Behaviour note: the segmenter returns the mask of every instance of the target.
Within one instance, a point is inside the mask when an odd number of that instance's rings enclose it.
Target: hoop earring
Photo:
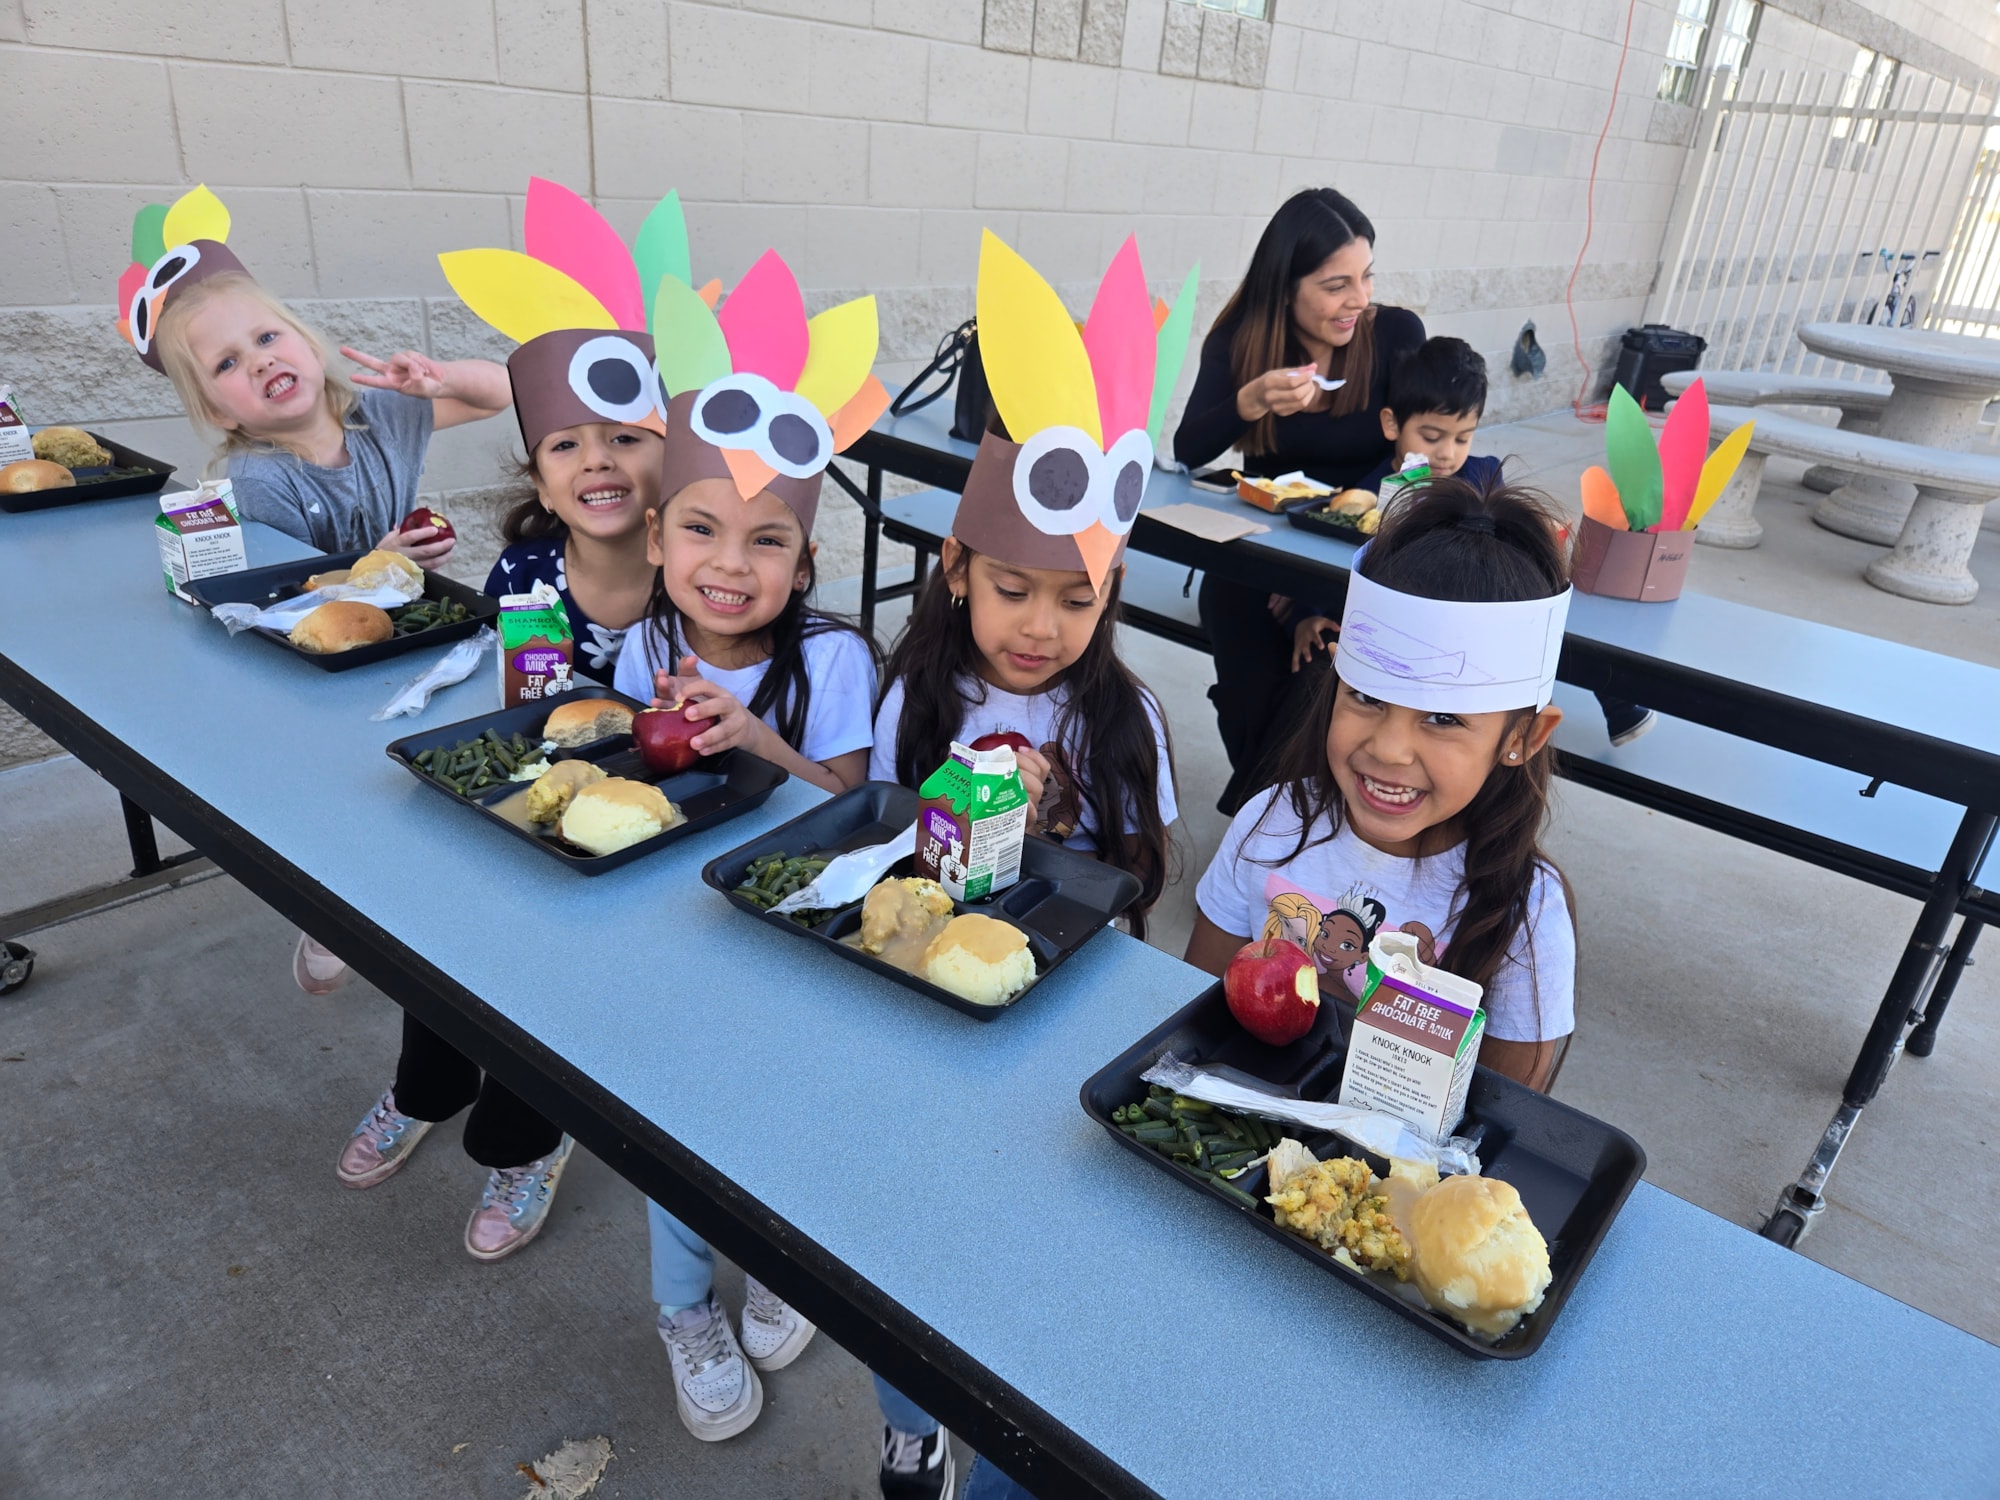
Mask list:
[[[965,596],[954,591],[951,593],[951,608],[956,609],[963,608],[966,602]]]

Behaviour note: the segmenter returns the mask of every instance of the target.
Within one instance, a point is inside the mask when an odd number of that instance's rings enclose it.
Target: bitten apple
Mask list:
[[[398,528],[399,533],[406,533],[429,527],[435,527],[438,533],[431,542],[455,540],[455,530],[444,514],[428,508],[420,508],[403,519]]]
[[[1005,731],[983,735],[972,741],[969,748],[975,751],[988,751],[1003,747],[1011,748],[1017,752],[1035,750],[1032,742],[1025,736],[1017,732]]]
[[[1268,938],[1245,945],[1231,958],[1223,977],[1226,1004],[1234,1017],[1252,1036],[1270,1045],[1285,1045],[1307,1034],[1316,1019],[1320,1002],[1317,972],[1313,959],[1298,945],[1282,938]]]
[[[694,738],[713,726],[708,722],[690,719],[686,712],[687,704],[684,700],[665,707],[650,707],[634,714],[632,730],[640,757],[648,772],[656,776],[673,775],[692,767],[703,757],[693,746]]]

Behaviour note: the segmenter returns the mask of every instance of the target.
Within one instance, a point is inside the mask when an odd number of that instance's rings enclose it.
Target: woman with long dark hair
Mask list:
[[[1233,446],[1243,453],[1245,473],[1275,475],[1297,470],[1337,489],[1349,487],[1379,465],[1391,450],[1379,418],[1392,365],[1426,339],[1422,321],[1412,311],[1373,304],[1374,226],[1355,204],[1331,188],[1301,190],[1280,207],[1263,232],[1245,276],[1205,339],[1195,383],[1174,441],[1175,457],[1192,469],[1207,465]],[[1211,575],[1203,579],[1199,610],[1214,653],[1218,680],[1210,693],[1233,774],[1218,805],[1230,814],[1267,780],[1272,742],[1284,734],[1295,700],[1289,600]],[[1344,382],[1330,391],[1321,380]]]

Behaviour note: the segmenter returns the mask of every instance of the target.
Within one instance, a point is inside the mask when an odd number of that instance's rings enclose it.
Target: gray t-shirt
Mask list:
[[[349,463],[337,469],[308,464],[287,453],[239,453],[230,458],[228,471],[240,513],[329,553],[369,549],[414,509],[418,483],[433,425],[432,401],[366,387],[358,392],[357,425],[345,434]]]

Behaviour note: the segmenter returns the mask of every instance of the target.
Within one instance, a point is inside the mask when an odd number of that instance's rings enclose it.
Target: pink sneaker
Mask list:
[[[336,955],[301,932],[294,952],[292,964],[293,976],[298,987],[308,995],[323,996],[333,993],[346,981],[348,966]]]
[[[353,1132],[337,1163],[337,1176],[344,1186],[358,1189],[371,1187],[397,1172],[434,1124],[397,1112],[392,1089],[386,1090]]]
[[[559,1182],[574,1144],[566,1134],[555,1152],[521,1167],[492,1170],[479,1207],[467,1222],[465,1246],[474,1259],[487,1262],[501,1260],[526,1245],[544,1226]]]

